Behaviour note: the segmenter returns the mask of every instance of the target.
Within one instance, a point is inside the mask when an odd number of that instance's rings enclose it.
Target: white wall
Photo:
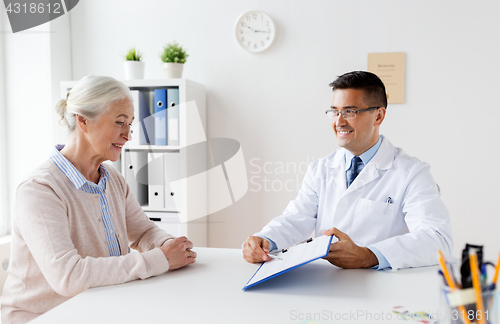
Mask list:
[[[8,169],[7,180],[8,188],[6,197],[2,195],[2,205],[10,203],[13,197],[17,186],[25,175],[47,158],[52,145],[56,121],[53,113],[56,99],[60,96],[59,84],[61,80],[71,78],[69,17],[63,16],[50,22],[23,32],[12,34],[4,6],[0,6],[0,13],[3,22],[2,29],[4,52],[2,77],[4,81],[2,101],[6,108],[2,115],[5,119],[6,128],[1,130],[1,134],[6,137],[6,162]]]
[[[7,234],[10,227],[10,218],[8,217],[9,211],[9,197],[8,174],[8,166],[6,157],[8,152],[7,145],[6,119],[7,117],[5,95],[5,85],[6,81],[5,74],[5,37],[5,33],[0,33],[0,235],[4,235]],[[8,23],[3,15],[0,15],[0,30],[5,30]]]
[[[50,101],[50,83],[46,81],[50,73],[49,55],[50,35],[48,25],[42,25],[27,32],[16,34],[5,33],[5,80],[5,102],[6,110],[7,155],[9,195],[8,200],[12,199],[15,189],[25,174],[41,162],[41,157],[46,157],[51,142],[50,129],[48,122],[48,105]]]
[[[279,169],[281,163],[304,163],[325,155],[337,147],[330,125],[323,115],[331,100],[331,91],[327,85],[337,76],[351,70],[366,69],[368,52],[407,52],[406,104],[390,105],[382,131],[393,143],[429,164],[452,216],[456,245],[455,256],[466,242],[486,245],[486,256],[496,258],[499,246],[496,232],[500,224],[496,199],[499,193],[500,170],[494,164],[500,157],[495,145],[499,137],[496,126],[500,110],[495,108],[497,99],[496,91],[500,86],[498,61],[500,25],[497,15],[500,5],[498,1],[459,2],[451,0],[432,1],[370,0],[359,1],[327,0],[306,1],[292,0],[258,1],[201,0],[179,1],[83,0],[70,12],[72,67],[74,80],[91,73],[123,78],[122,56],[130,46],[136,46],[145,53],[146,78],[163,78],[158,53],[166,42],[176,40],[186,47],[190,56],[185,67],[184,77],[206,84],[208,92],[208,137],[229,137],[240,141],[252,181],[248,194],[234,205],[210,216],[209,243],[217,247],[239,247],[242,241],[280,213],[297,192],[289,186],[299,184],[304,174]],[[240,48],[234,37],[234,23],[242,12],[255,9],[264,10],[275,20],[279,33],[275,44],[265,53],[251,55]],[[15,153],[21,157],[43,153],[28,141],[16,141]],[[40,102],[34,98],[22,99],[20,89],[9,102],[17,107],[32,107]],[[29,70],[19,69],[16,81],[25,80],[30,90],[43,85],[38,78],[26,81]],[[255,183],[262,185],[266,179],[276,185],[287,183],[290,190],[257,190]],[[37,132],[44,128],[38,123],[28,123],[26,128]],[[257,169],[265,164],[276,170],[268,174]],[[25,138],[24,130],[12,129],[12,136]],[[36,119],[44,118],[39,110],[33,110]],[[18,120],[21,109],[11,112]]]

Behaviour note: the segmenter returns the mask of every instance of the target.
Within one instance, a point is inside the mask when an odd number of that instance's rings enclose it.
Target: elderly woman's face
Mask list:
[[[127,141],[131,140],[130,127],[134,118],[134,110],[132,102],[127,99],[114,102],[108,107],[107,111],[98,117],[98,119],[89,121],[86,136],[90,145],[92,152],[88,152],[93,156],[96,155],[104,161],[107,160],[116,161],[119,159],[122,148]]]

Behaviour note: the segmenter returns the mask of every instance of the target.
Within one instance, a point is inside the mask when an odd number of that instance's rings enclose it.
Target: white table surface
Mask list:
[[[36,319],[32,323],[195,323],[306,323],[314,319],[320,323],[402,323],[393,311],[414,313],[422,311],[431,314],[438,311],[438,292],[439,279],[436,267],[409,269],[392,272],[363,269],[348,270],[335,268],[326,261],[320,259],[243,291],[243,287],[259,266],[245,262],[240,249],[196,248],[198,256],[195,264],[145,280],[138,280],[124,284],[90,289],[62,304]]]

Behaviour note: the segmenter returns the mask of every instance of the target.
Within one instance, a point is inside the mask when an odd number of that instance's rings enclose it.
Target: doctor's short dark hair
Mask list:
[[[349,89],[364,90],[364,100],[367,105],[372,106],[384,107],[387,108],[387,98],[385,86],[378,76],[370,72],[364,71],[351,71],[340,76],[329,85],[332,89],[334,91],[338,89]]]

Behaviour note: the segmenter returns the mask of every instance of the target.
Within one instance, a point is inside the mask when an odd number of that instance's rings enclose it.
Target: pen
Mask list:
[[[486,285],[487,275],[486,268],[486,264],[482,264],[481,267],[481,273],[480,271],[481,278],[480,276],[481,280],[481,287],[484,287],[485,283]]]
[[[452,277],[451,277],[445,262],[444,256],[441,250],[438,250],[438,257],[441,268],[445,279],[448,284],[450,291],[451,292],[455,291],[456,287]],[[463,315],[467,313],[465,308],[462,304],[459,307],[460,312],[463,312]],[[466,315],[464,318],[463,318],[466,324],[470,324],[470,321]]]
[[[392,198],[390,197],[389,196],[386,200],[386,208],[385,206],[384,214],[386,214],[390,203],[392,203]]]
[[[313,238],[308,238],[308,239],[301,242],[295,244],[287,248],[281,250],[282,253],[284,253],[288,251],[288,249],[292,248],[293,247],[297,246],[304,243],[309,243],[313,241]]]
[[[478,267],[477,254],[476,249],[471,248],[469,251],[469,259],[473,285],[476,297],[476,314],[484,315],[484,307],[482,295],[481,285],[479,275]],[[478,319],[478,323],[483,324],[485,323],[483,315]]]
[[[272,259],[284,260],[281,258],[271,254],[268,254],[266,255]]]
[[[444,276],[444,274],[442,270],[440,270],[438,271],[439,275],[443,278],[443,284],[446,286],[448,286],[447,282]]]

